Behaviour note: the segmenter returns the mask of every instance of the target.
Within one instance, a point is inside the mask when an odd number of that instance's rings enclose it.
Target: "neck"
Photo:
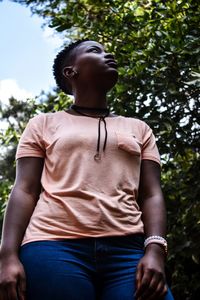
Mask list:
[[[106,93],[97,91],[96,89],[94,90],[88,90],[86,89],[82,91],[75,91],[74,94],[75,101],[74,102],[75,105],[88,108],[98,108],[102,109],[107,108],[107,104]]]

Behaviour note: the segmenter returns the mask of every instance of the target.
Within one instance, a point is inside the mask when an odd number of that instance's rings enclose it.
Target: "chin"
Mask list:
[[[108,70],[110,71],[109,74],[108,73],[106,77],[105,75],[103,82],[105,82],[105,84],[108,88],[108,90],[112,89],[114,87],[118,80],[118,74],[117,70],[113,68],[112,70]]]

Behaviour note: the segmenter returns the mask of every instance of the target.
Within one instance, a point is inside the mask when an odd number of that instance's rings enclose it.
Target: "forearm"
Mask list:
[[[160,166],[156,163],[152,161],[144,160],[141,165],[141,172],[139,194],[138,201],[142,214],[142,218],[144,225],[144,231],[146,238],[153,236],[160,236],[165,237],[166,231],[166,213],[165,204],[160,184]],[[164,245],[158,244],[156,238],[146,245],[144,255],[137,266],[136,279],[136,287],[137,285],[136,299],[159,299],[163,297],[167,290],[165,278],[165,257],[166,257]]]
[[[142,215],[142,219],[144,224],[144,231],[146,236],[157,235],[164,237],[165,237],[166,233],[166,212],[164,200],[162,194],[158,194],[147,199],[143,199],[141,206]]]
[[[17,255],[20,246],[26,229],[36,204],[36,200],[34,196],[26,192],[21,189],[14,187],[11,194],[6,211],[4,219],[2,235],[1,250],[1,254],[6,255]]]

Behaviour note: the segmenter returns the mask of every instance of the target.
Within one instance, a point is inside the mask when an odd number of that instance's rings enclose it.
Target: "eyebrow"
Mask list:
[[[102,47],[101,47],[97,45],[91,45],[87,47],[87,49],[90,48],[94,47],[95,48],[102,50],[103,50]]]
[[[87,50],[92,48],[92,47],[102,51],[104,51],[104,49],[101,45],[97,45],[93,44],[94,45],[89,44],[91,45],[85,45],[85,51],[87,51]],[[81,44],[79,48],[82,48],[84,46],[82,45]]]

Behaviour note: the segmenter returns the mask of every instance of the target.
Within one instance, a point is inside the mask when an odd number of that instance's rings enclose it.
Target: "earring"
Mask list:
[[[75,70],[72,70],[71,77],[73,77],[79,73]]]

